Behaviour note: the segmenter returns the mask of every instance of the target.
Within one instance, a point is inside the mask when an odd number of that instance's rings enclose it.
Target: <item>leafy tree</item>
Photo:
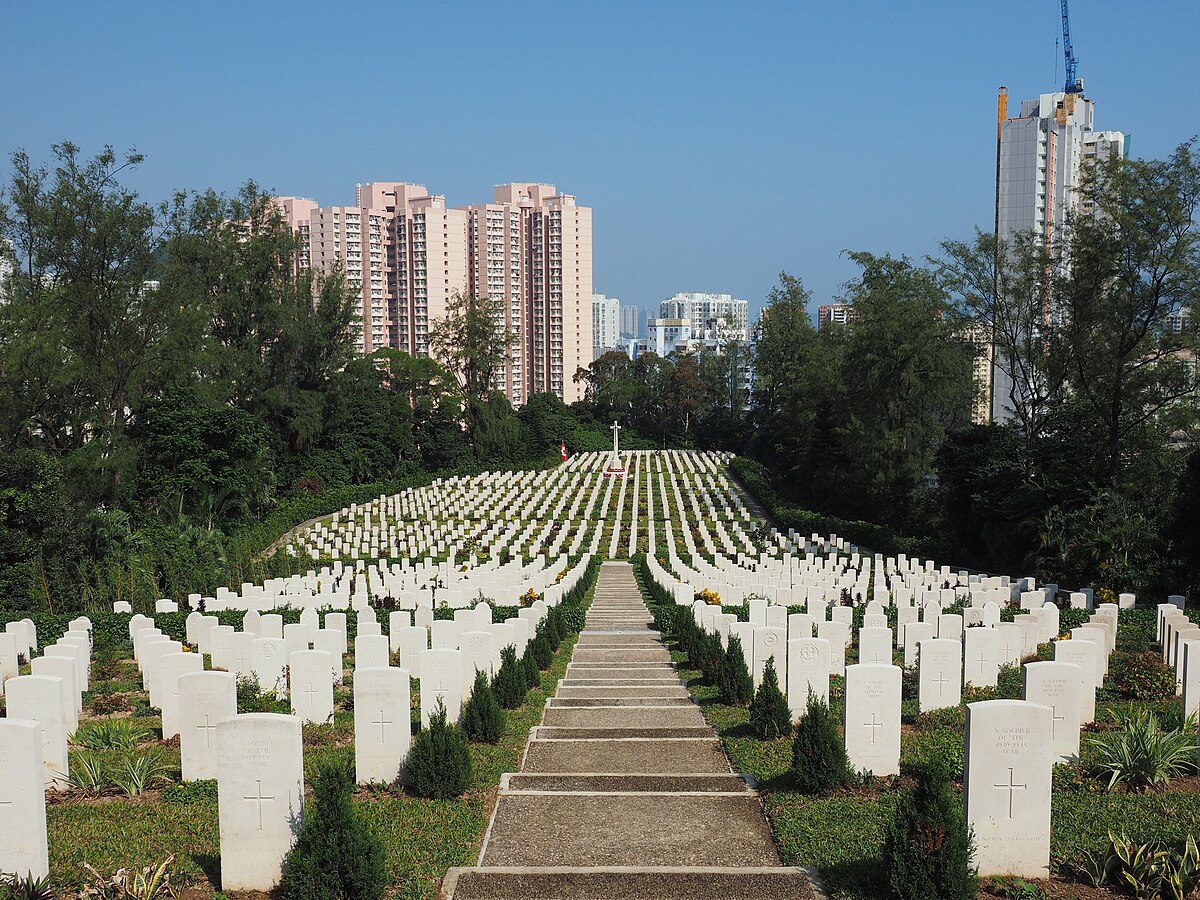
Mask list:
[[[875,515],[904,520],[904,501],[929,473],[936,447],[950,428],[967,424],[974,395],[972,375],[973,347],[964,339],[962,327],[932,273],[906,260],[860,252],[848,254],[864,270],[860,279],[846,286],[854,316],[848,328],[841,380],[844,386],[844,422],[838,429],[851,481],[864,487],[860,502]]]
[[[1130,458],[1131,438],[1145,428],[1158,434],[1158,444],[1177,425],[1196,423],[1197,374],[1194,360],[1200,323],[1191,308],[1200,296],[1200,235],[1195,222],[1200,203],[1200,159],[1191,143],[1186,143],[1165,161],[1110,159],[1091,172],[1081,194],[1087,213],[1071,219],[1068,235],[1067,274],[1063,280],[1061,301],[1072,351],[1071,390],[1092,419],[1105,448],[1106,464],[1103,482],[1119,490],[1127,467],[1137,468],[1138,460]]]

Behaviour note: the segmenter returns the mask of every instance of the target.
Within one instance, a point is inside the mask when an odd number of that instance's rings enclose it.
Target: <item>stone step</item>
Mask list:
[[[807,871],[801,868],[776,866],[727,868],[713,867],[627,867],[523,867],[455,868],[448,871],[441,896],[447,900],[810,900],[819,896],[814,891]]]
[[[673,669],[667,668],[658,669],[638,668],[592,668],[569,665],[565,674],[566,679],[577,678],[598,679],[618,681],[629,679],[635,679],[641,681],[651,681],[678,682],[678,675]]]
[[[587,773],[686,774],[695,773],[730,774],[729,765],[718,740],[714,737],[708,738],[655,739],[634,741],[610,740],[530,740],[521,771],[536,773]]]
[[[607,700],[612,697],[618,700],[637,697],[643,700],[660,697],[689,698],[688,691],[682,684],[677,683],[672,685],[626,688],[612,684],[594,688],[594,686],[573,686],[560,684],[554,696],[557,700]]]
[[[755,794],[736,795],[554,795],[502,794],[498,800],[489,834],[480,859],[481,865],[659,866],[672,865],[734,866],[780,865],[777,849]]]
[[[594,739],[617,740],[680,738],[710,738],[713,732],[710,726],[705,725],[659,726],[643,726],[639,725],[614,727],[602,726],[591,727],[574,725],[564,726],[544,725],[534,727],[531,738],[541,740]],[[660,714],[658,721],[663,720]],[[660,709],[658,713],[666,712]]]
[[[602,728],[664,728],[704,726],[705,722],[700,709],[694,704],[687,705],[659,706],[606,706],[576,707],[555,705],[546,708],[542,723],[548,726]],[[713,733],[709,727],[708,736]]]
[[[579,647],[574,650],[575,660],[581,662],[620,662],[624,663],[643,662],[670,663],[671,659],[669,652],[661,646],[643,649],[637,648],[606,648],[594,649],[586,647]]]
[[[616,687],[659,687],[679,682],[677,679],[671,680],[660,678],[623,678],[617,679],[607,678],[573,677],[569,675],[560,680],[560,687],[603,687],[607,686]]]
[[[743,779],[735,775],[717,775],[705,773],[689,774],[540,774],[506,773],[501,778],[500,791],[508,793],[531,792],[579,793],[750,793],[750,788]]]
[[[615,698],[611,697],[601,698],[551,698],[547,703],[547,708],[627,707],[696,707],[690,697],[625,697]]]

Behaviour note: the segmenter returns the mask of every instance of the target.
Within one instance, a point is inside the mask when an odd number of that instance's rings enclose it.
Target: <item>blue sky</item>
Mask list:
[[[964,237],[992,221],[996,88],[1006,84],[1014,105],[1062,83],[1057,0],[755,3],[661,2],[428,3],[114,2],[4,3],[0,79],[0,153],[22,148],[43,160],[51,143],[68,138],[91,153],[106,143],[140,150],[148,159],[131,182],[155,201],[180,188],[232,191],[249,177],[280,193],[310,196],[323,203],[351,203],[355,182],[399,179],[423,183],[455,205],[490,199],[492,184],[515,180],[552,182],[594,208],[594,288],[643,307],[680,290],[727,290],[759,305],[782,269],[801,277],[822,303],[855,271],[841,255],[846,248],[923,256],[947,236]],[[1073,37],[1087,94],[1098,102],[1097,126],[1131,132],[1134,155],[1159,158],[1200,130],[1200,4],[1180,0],[1074,0]]]

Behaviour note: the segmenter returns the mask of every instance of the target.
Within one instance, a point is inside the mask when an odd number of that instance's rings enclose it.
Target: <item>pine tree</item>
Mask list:
[[[725,658],[719,672],[718,682],[722,703],[729,705],[745,705],[753,698],[753,682],[748,669],[739,637],[731,635],[728,639],[728,646],[725,652]]]
[[[491,688],[487,674],[477,669],[472,694],[463,709],[462,726],[469,740],[494,744],[500,740],[504,729],[504,714],[499,705]]]
[[[546,617],[543,623],[543,629],[552,651],[557,652],[562,640],[562,635],[559,623],[559,617],[557,614],[557,607],[550,607],[547,611]]]
[[[497,701],[503,709],[515,709],[520,707],[524,702],[528,688],[523,670],[519,668],[516,658],[515,649],[511,644],[501,650],[501,666],[494,679],[492,686]]]
[[[448,799],[458,796],[469,786],[471,775],[471,759],[468,739],[462,730],[447,722],[447,712],[439,697],[438,708],[430,717],[429,726],[418,733],[409,754],[408,769],[413,788],[418,795],[438,799]]]
[[[850,772],[850,766],[836,722],[827,704],[810,692],[806,712],[797,725],[793,746],[793,776],[798,789],[805,794],[825,794],[846,781]]]
[[[919,775],[916,788],[901,800],[891,821],[885,828],[882,856],[882,869],[887,872],[892,891],[899,900],[920,900],[935,896],[941,900],[974,900],[978,893],[979,879],[971,861],[974,851],[974,842],[963,813],[962,802],[951,789],[944,763],[935,760]]]
[[[760,738],[770,740],[790,735],[792,730],[791,715],[789,706],[779,687],[773,658],[768,658],[762,681],[750,704],[750,726]]]
[[[320,768],[314,784],[314,803],[306,810],[300,834],[286,861],[279,894],[285,900],[376,900],[383,897],[388,881],[388,872],[382,843],[365,822],[352,802],[353,778],[349,766],[329,762]]]

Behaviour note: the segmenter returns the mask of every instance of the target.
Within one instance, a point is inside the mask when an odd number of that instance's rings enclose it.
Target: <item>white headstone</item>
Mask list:
[[[66,780],[68,773],[67,738],[64,722],[62,680],[56,677],[29,675],[9,679],[4,684],[6,715],[12,719],[36,721],[41,727],[41,751],[43,767],[43,782],[46,788],[64,789],[68,786]]]
[[[289,655],[289,694],[292,712],[303,723],[325,724],[333,721],[333,711],[332,654],[319,650],[299,650]]]
[[[236,716],[217,725],[221,884],[224,891],[270,891],[280,882],[285,857],[291,849],[302,825],[304,796],[301,722],[290,715],[256,713]]]
[[[456,724],[460,716],[464,692],[462,680],[462,654],[456,649],[430,649],[421,656],[420,694],[422,727],[427,727],[430,715],[436,710],[438,698],[442,700],[447,713],[447,722]]]
[[[179,734],[182,722],[179,683],[180,678],[188,674],[203,672],[203,660],[199,654],[191,652],[180,652],[165,655],[158,660],[162,718],[162,734],[164,741]]]
[[[1078,762],[1080,743],[1082,670],[1077,666],[1065,662],[1040,661],[1024,664],[1024,699],[1029,702],[1050,707],[1052,712],[1050,738],[1057,761]]]
[[[344,663],[340,649],[342,638],[342,634],[335,629],[322,628],[314,632],[314,649],[330,653],[331,671],[333,684],[341,684],[343,680],[343,669]]]
[[[859,664],[892,665],[892,633],[891,628],[885,627],[865,627],[859,630]]]
[[[921,712],[958,706],[962,698],[962,645],[958,640],[942,639],[926,639],[920,641],[918,656],[919,681],[918,692],[919,708]]]
[[[901,692],[902,670],[894,665],[859,664],[845,667],[844,731],[846,752],[854,771],[869,771],[878,776],[899,774],[901,722]]]
[[[252,640],[252,669],[258,680],[260,691],[274,691],[280,696],[286,695],[286,647],[282,638],[259,638]]]
[[[180,716],[179,727],[182,778],[187,781],[216,778],[218,774],[216,727],[219,723],[233,718],[237,712],[235,675],[226,672],[205,671],[182,675],[178,680]]]
[[[761,686],[768,658],[773,660],[777,677],[781,682],[786,670],[787,633],[785,628],[775,627],[755,627],[753,635],[753,678],[755,689]]]
[[[357,668],[354,680],[355,757],[357,783],[364,784],[375,782],[389,784],[401,777],[411,743],[410,672],[403,668]]]
[[[976,687],[995,687],[1001,662],[1000,634],[993,627],[967,627],[964,632],[964,681]]]
[[[42,878],[49,874],[47,827],[44,787],[43,744],[43,730],[39,721],[16,718],[10,708],[8,718],[0,718],[0,757],[4,766],[4,777],[0,779],[0,872]]]
[[[809,638],[796,638],[788,641],[787,664],[787,697],[793,720],[798,720],[805,712],[810,692],[824,702],[828,702],[830,667],[830,648],[828,640]]]
[[[967,825],[973,829],[976,848],[974,860],[980,875],[1014,875],[1022,877],[1044,878],[1048,873],[1050,846],[1051,780],[1054,757],[1050,739],[1051,710],[1047,707],[1016,700],[991,700],[967,705],[964,788]]]
[[[366,668],[387,667],[390,662],[390,643],[387,636],[379,635],[366,635],[360,634],[355,640],[354,644],[355,656],[355,669]]]

